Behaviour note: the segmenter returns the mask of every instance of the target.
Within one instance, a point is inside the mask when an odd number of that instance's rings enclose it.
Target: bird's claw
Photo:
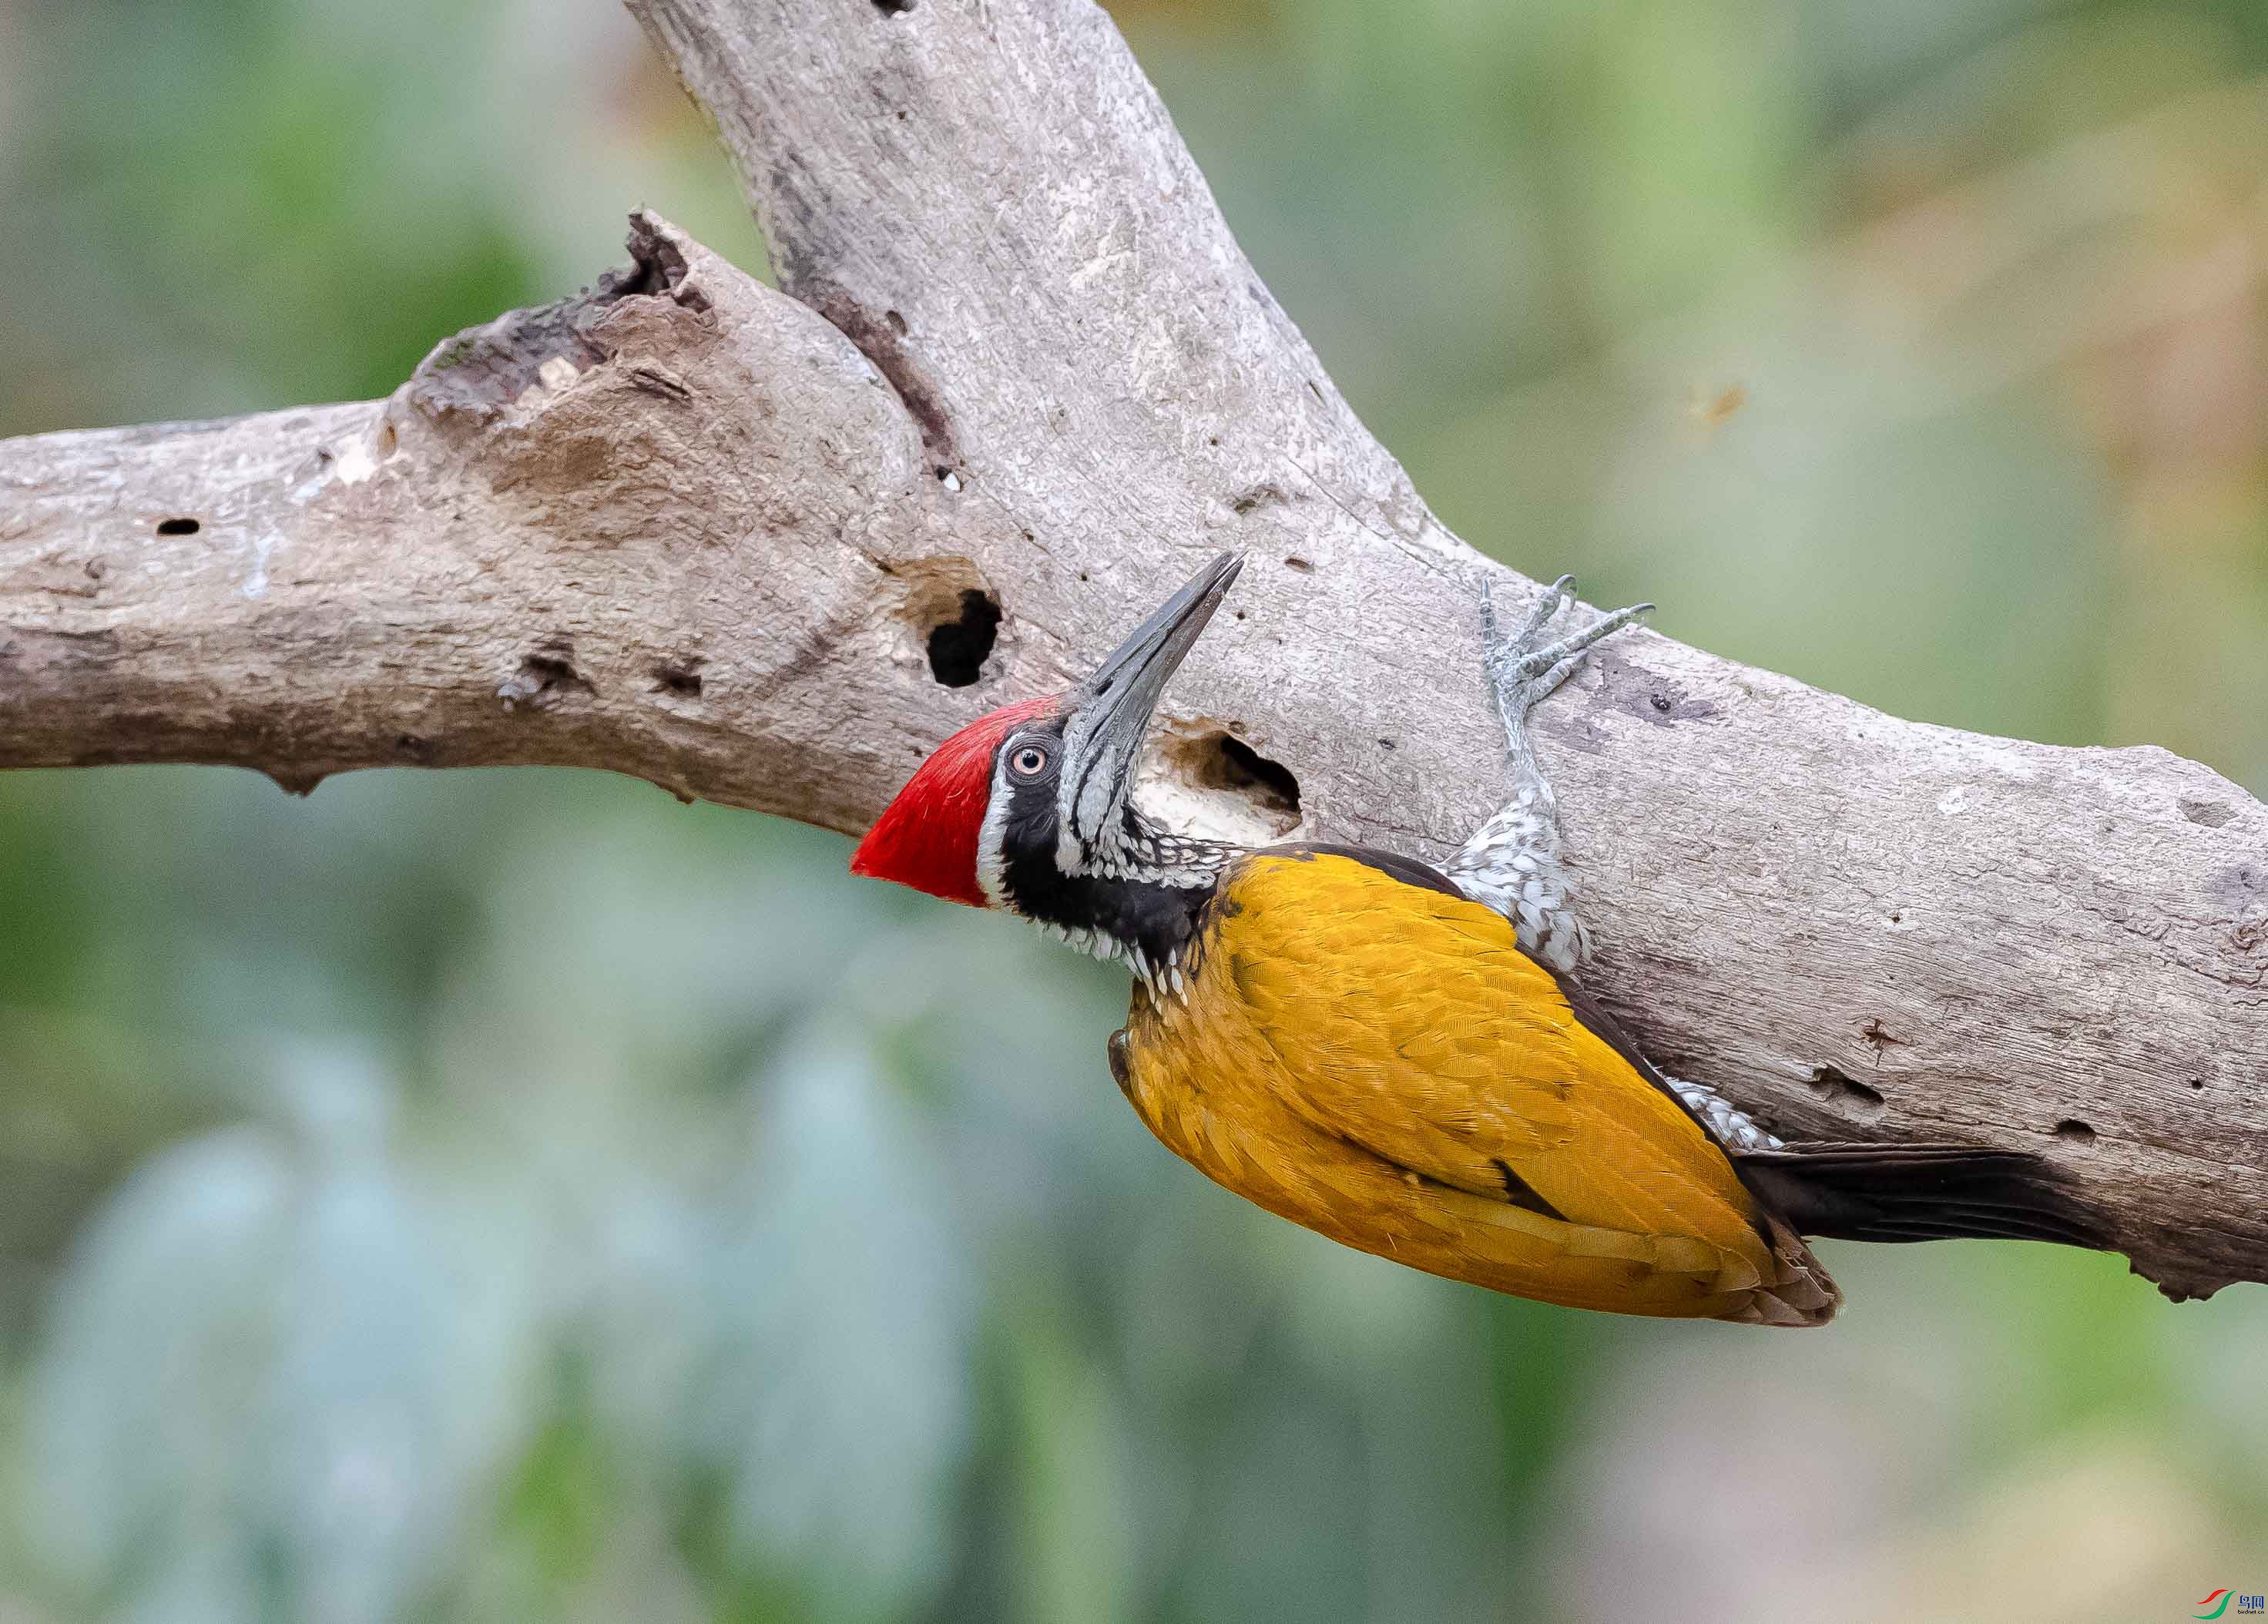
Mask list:
[[[1565,574],[1548,587],[1518,633],[1506,638],[1498,620],[1491,584],[1484,580],[1482,609],[1485,668],[1508,726],[1516,723],[1532,707],[1557,689],[1578,667],[1591,646],[1615,631],[1636,621],[1655,608],[1651,602],[1635,604],[1608,613],[1583,629],[1548,641],[1547,630],[1561,611],[1575,602],[1574,578]]]

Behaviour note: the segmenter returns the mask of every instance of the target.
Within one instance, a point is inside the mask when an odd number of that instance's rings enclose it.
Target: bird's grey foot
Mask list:
[[[1484,662],[1491,696],[1505,729],[1513,794],[1504,808],[1477,829],[1447,866],[1447,874],[1466,893],[1511,919],[1522,949],[1554,971],[1572,971],[1588,954],[1587,934],[1569,901],[1569,887],[1558,857],[1555,801],[1529,739],[1527,720],[1532,709],[1565,683],[1595,643],[1645,615],[1653,605],[1638,603],[1613,612],[1572,633],[1553,623],[1574,601],[1573,579],[1564,575],[1549,588],[1517,633],[1506,634],[1487,583],[1483,589]]]
[[[1527,712],[1562,685],[1593,646],[1615,631],[1638,620],[1655,607],[1649,602],[1611,611],[1579,631],[1552,639],[1547,631],[1557,616],[1575,602],[1574,577],[1564,574],[1549,587],[1517,634],[1506,635],[1498,618],[1491,584],[1483,582],[1482,609],[1484,666],[1495,702],[1508,732],[1508,749],[1521,749]]]

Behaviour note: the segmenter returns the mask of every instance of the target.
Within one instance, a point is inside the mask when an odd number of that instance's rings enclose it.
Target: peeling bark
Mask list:
[[[631,0],[731,149],[774,253],[783,292],[754,282],[650,214],[633,218],[632,265],[585,294],[446,340],[387,401],[0,442],[0,767],[212,761],[258,768],[299,794],[350,768],[549,763],[626,771],[671,790],[854,831],[932,744],[983,709],[1068,681],[1206,555],[1236,546],[1254,563],[1174,693],[1152,788],[1187,816],[1247,832],[1301,824],[1439,857],[1495,806],[1502,779],[1477,673],[1476,592],[1491,566],[1447,533],[1357,420],[1237,248],[1172,125],[1106,18],[1086,0],[885,6],[860,0]],[[2058,749],[1916,725],[1644,632],[1621,639],[1539,719],[1585,906],[1605,950],[1591,978],[1665,1067],[1719,1089],[1783,1136],[1952,1138],[2036,1150],[2067,1167],[2143,1270],[2176,1296],[2268,1273],[2268,809],[2208,770],[2157,750]]]

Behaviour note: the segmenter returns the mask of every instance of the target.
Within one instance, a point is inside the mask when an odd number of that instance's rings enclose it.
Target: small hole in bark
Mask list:
[[[1284,561],[1286,567],[1301,573],[1312,573],[1314,566],[1306,558],[1296,556],[1285,557]]]
[[[2202,1090],[2205,1086],[2205,1080],[2199,1078],[2190,1080],[2188,1086],[2194,1090]]]
[[[905,336],[909,330],[908,324],[902,314],[893,308],[885,312],[885,321],[895,336]]]
[[[173,517],[161,520],[156,527],[157,534],[161,536],[186,536],[197,535],[202,528],[200,520],[192,517]]]
[[[1377,742],[1381,748],[1390,751],[1397,748],[1395,742],[1389,738],[1380,738]]]
[[[539,652],[524,656],[518,671],[498,686],[497,697],[509,706],[525,704],[546,711],[570,698],[588,698],[595,693],[594,685],[574,668],[571,645],[562,637],[544,645]]]
[[[1885,1108],[1884,1096],[1878,1090],[1854,1079],[1833,1066],[1815,1067],[1810,1085],[1815,1096],[1823,1103],[1868,1120],[1881,1114]]]
[[[2066,1141],[2078,1144],[2088,1144],[2094,1142],[2097,1136],[2096,1132],[2090,1125],[2080,1119],[2064,1119],[2058,1123],[2054,1130],[2057,1137]]]
[[[699,698],[703,693],[703,681],[696,665],[690,662],[665,663],[653,668],[652,675],[658,690],[688,698]]]
[[[961,593],[958,618],[932,626],[925,641],[929,663],[935,680],[948,687],[969,686],[978,680],[983,663],[994,648],[1002,612],[997,602],[982,590],[968,589]]]
[[[894,16],[905,14],[914,9],[916,0],[872,0],[876,10],[886,16]]]
[[[1667,713],[1674,708],[1674,702],[1665,694],[1656,693],[1651,696],[1651,704],[1655,712]]]

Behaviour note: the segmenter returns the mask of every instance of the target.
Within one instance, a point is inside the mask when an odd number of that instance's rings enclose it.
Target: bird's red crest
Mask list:
[[[978,842],[990,796],[994,756],[1002,739],[1020,723],[1051,712],[1060,702],[1053,696],[1044,696],[993,711],[962,727],[938,746],[902,788],[858,846],[850,863],[851,873],[899,882],[934,896],[980,907],[988,904],[977,877]]]

